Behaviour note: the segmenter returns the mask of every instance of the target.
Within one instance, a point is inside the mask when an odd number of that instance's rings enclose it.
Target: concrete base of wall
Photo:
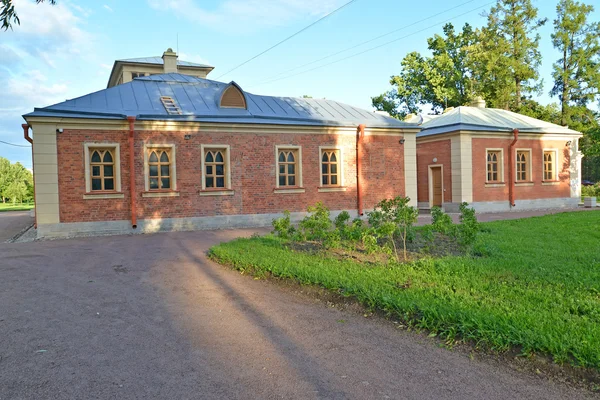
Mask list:
[[[512,211],[516,212],[520,211],[544,209],[577,208],[579,204],[579,198],[553,198],[549,199],[521,200],[516,200],[514,208],[510,206],[508,201],[488,202],[475,202],[468,205],[474,209],[479,213],[510,212]],[[457,210],[459,205],[455,203],[452,204],[455,205]],[[447,205],[446,206],[446,210],[448,210]]]
[[[132,229],[131,222],[127,220],[117,221],[85,222],[37,225],[37,239],[65,238],[85,236],[112,235],[137,234],[144,234],[160,232],[173,231],[215,230],[222,229],[270,227],[273,219],[283,217],[282,213],[233,215],[189,218],[174,218],[138,220],[137,229]],[[291,213],[290,218],[293,223],[297,223],[306,216],[308,212]],[[357,211],[349,211],[351,218],[358,217]],[[341,211],[331,211],[331,217],[335,218]]]

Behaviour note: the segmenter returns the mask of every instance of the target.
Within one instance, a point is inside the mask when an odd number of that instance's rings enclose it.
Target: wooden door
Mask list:
[[[439,167],[432,167],[431,169],[432,175],[431,173],[432,179],[432,189],[433,193],[432,198],[432,206],[436,206],[441,207],[443,202],[443,191],[442,172],[442,168],[438,166]]]

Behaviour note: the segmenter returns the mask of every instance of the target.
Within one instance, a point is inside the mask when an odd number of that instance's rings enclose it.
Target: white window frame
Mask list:
[[[276,145],[274,155],[275,153],[275,193],[304,193],[305,191],[303,184],[302,161],[302,147],[297,145]],[[279,182],[279,152],[282,150],[297,150],[298,157],[297,162],[297,185],[292,187],[284,186],[280,187]]]
[[[545,182],[555,182],[559,180],[558,175],[558,149],[554,148],[544,148],[542,151],[542,181]],[[546,152],[550,152],[554,153],[553,158],[553,172],[554,176],[553,179],[547,180],[545,178],[545,162],[544,157]]]
[[[500,148],[486,148],[485,155],[485,166],[484,170],[485,176],[485,183],[489,185],[494,185],[498,184],[502,185],[505,183],[504,166],[504,149]],[[500,178],[499,181],[488,181],[487,170],[487,157],[489,152],[500,152],[499,169],[498,173]]]
[[[530,148],[517,148],[515,149],[514,158],[515,162],[514,167],[514,174],[513,178],[515,183],[519,183],[521,184],[525,183],[529,183],[533,181],[532,166],[532,149]],[[528,153],[527,164],[528,162],[527,168],[528,166],[528,180],[524,181],[518,181],[517,178],[517,154],[520,152],[526,152]]]
[[[232,190],[231,183],[231,174],[230,145],[220,144],[201,144],[201,179],[202,191],[206,191],[209,193],[227,192]],[[225,158],[225,188],[206,188],[205,154],[206,150],[224,150],[225,152],[224,158]],[[221,193],[224,194],[229,194],[227,193]]]
[[[327,192],[346,191],[345,183],[344,170],[344,155],[343,148],[334,144],[329,146],[319,146],[319,181],[318,192]],[[322,159],[323,151],[329,151],[333,150],[337,151],[339,155],[338,162],[339,174],[338,172],[339,181],[339,185],[323,185],[322,163],[323,163]]]
[[[115,190],[108,193],[121,193],[121,176],[120,153],[120,144],[112,142],[108,143],[92,142],[84,142],[84,159],[85,181],[85,185],[86,195],[95,195],[102,196],[102,192],[93,192],[91,189],[90,153],[90,149],[98,148],[109,149],[114,149],[114,166]]]
[[[148,195],[143,197],[161,197],[160,194],[167,194],[177,191],[176,157],[176,144],[144,144],[143,150],[144,152],[144,177],[145,191]],[[171,188],[167,190],[150,190],[149,185],[149,150],[154,149],[162,149],[170,149],[170,159],[171,169],[170,174],[171,184]]]

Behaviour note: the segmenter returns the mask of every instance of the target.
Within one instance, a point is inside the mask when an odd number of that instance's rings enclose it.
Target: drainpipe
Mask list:
[[[362,140],[364,136],[365,128],[365,124],[361,124],[357,127],[356,144],[356,162],[357,184],[357,207],[358,215],[361,216],[363,215],[363,206],[362,199],[361,182],[362,164],[361,160]]]
[[[129,156],[129,164],[130,186],[130,194],[131,216],[131,224],[133,229],[137,229],[136,205],[135,182],[135,169],[134,146],[134,125],[136,120],[136,116],[128,116],[127,119],[129,122],[129,134],[128,138]]]
[[[34,164],[33,140],[29,135],[29,130],[30,126],[27,124],[22,124],[23,131],[25,140],[26,140],[31,144],[32,148],[32,171],[34,172],[35,169]],[[35,201],[35,174],[34,176],[33,184],[34,196],[34,228],[37,229],[37,204]]]
[[[514,136],[514,140],[511,143],[509,147],[509,203],[511,208],[516,206],[515,205],[515,161],[514,146],[518,140],[519,130],[515,128],[512,131]]]

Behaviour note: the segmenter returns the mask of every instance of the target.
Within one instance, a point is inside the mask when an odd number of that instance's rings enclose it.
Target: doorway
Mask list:
[[[443,168],[440,164],[436,166],[429,166],[429,183],[430,181],[429,193],[430,207],[442,207],[443,203],[443,173],[442,175]]]

